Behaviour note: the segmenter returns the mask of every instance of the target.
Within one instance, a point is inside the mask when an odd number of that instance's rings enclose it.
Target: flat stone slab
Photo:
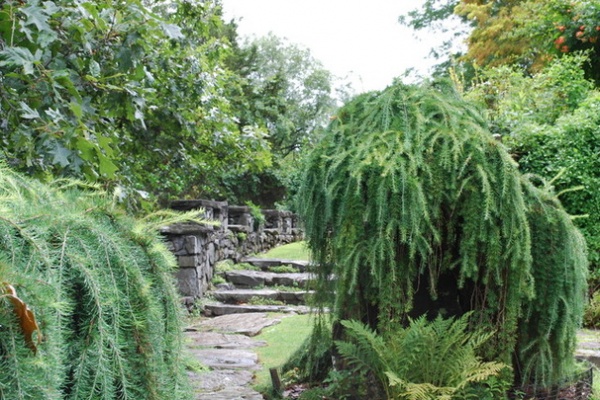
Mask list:
[[[225,272],[225,277],[227,281],[239,287],[248,287],[267,286],[278,285],[294,287],[306,287],[308,282],[312,279],[313,274],[305,273],[280,273],[260,271],[242,270],[238,270],[234,271]]]
[[[232,283],[237,286],[252,287],[261,286],[272,280],[272,273],[260,271],[244,270],[237,270],[235,271],[230,271],[225,273],[225,278],[228,282]]]
[[[234,289],[232,290],[219,290],[211,292],[215,300],[225,303],[236,304],[241,304],[250,302],[254,299],[262,299],[266,300],[277,301],[288,304],[303,304],[306,295],[312,293],[312,291],[282,291],[266,289]]]
[[[194,400],[262,400],[263,396],[259,393],[250,387],[254,376],[253,372],[245,369],[238,370],[216,370],[199,373],[188,371],[188,376],[194,391]]]
[[[275,285],[289,286],[306,287],[309,281],[316,279],[315,278],[314,274],[303,272],[299,273],[273,273],[270,284]]]
[[[238,386],[214,392],[202,393],[197,394],[195,399],[198,400],[262,400],[264,399],[263,395],[256,391],[248,387]]]
[[[188,375],[196,391],[209,392],[213,392],[223,390],[231,387],[247,385],[251,384],[254,377],[253,371],[243,370],[213,370],[200,373],[188,372]]]
[[[187,331],[185,335],[188,347],[195,348],[206,348],[210,347],[220,349],[248,349],[266,346],[266,342],[252,339],[250,337],[240,334],[227,334],[216,332],[210,332],[194,330],[192,331]]]
[[[598,367],[600,367],[600,331],[587,329],[583,329],[577,332],[577,343],[576,356],[580,358],[584,358],[594,364]]]
[[[191,349],[187,351],[203,364],[213,369],[227,370],[234,369],[241,369],[250,370],[259,369],[258,361],[258,357],[256,353],[247,350],[233,349]]]
[[[281,317],[275,317],[269,316],[265,313],[255,313],[233,314],[220,316],[201,321],[196,327],[199,331],[216,331],[222,333],[236,333],[248,336],[255,336],[261,332],[266,327],[274,325],[281,321]]]
[[[252,265],[256,266],[262,269],[268,269],[269,267],[289,265],[290,266],[297,269],[300,272],[306,272],[307,266],[311,263],[308,261],[289,260],[281,259],[274,259],[251,257],[242,259],[242,262],[248,263]]]
[[[261,313],[289,313],[306,314],[310,312],[310,307],[299,305],[294,306],[288,305],[236,305],[228,304],[214,303],[212,304],[205,304],[204,309],[205,313],[210,316],[221,316],[237,314],[254,313],[260,312]]]

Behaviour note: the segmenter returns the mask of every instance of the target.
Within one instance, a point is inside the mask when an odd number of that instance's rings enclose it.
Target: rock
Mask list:
[[[214,369],[258,369],[258,357],[256,353],[247,350],[233,349],[192,349],[188,352],[203,364]]]
[[[587,329],[583,329],[578,332],[577,337],[577,343],[576,356],[587,360],[592,363],[598,367],[600,367],[600,331]]]
[[[203,391],[213,391],[222,390],[228,387],[241,386],[250,384],[253,378],[253,374],[251,371],[243,370],[215,370],[211,371],[198,373],[190,372],[188,374],[195,387]]]
[[[287,304],[303,304],[306,295],[313,292],[301,291],[293,291],[289,292],[283,291],[279,293],[279,298],[284,302]]]
[[[266,345],[266,342],[252,339],[250,337],[240,334],[227,334],[215,332],[208,332],[192,331],[185,334],[189,347],[197,348],[202,347],[211,347],[219,349],[248,349],[256,347],[261,347]]]
[[[236,314],[253,313],[259,312],[280,313],[291,313],[306,314],[310,312],[310,308],[306,306],[276,305],[236,305],[216,303],[204,304],[204,311],[206,316],[220,316]]]
[[[297,269],[300,272],[304,272],[309,264],[309,261],[284,260],[280,259],[269,259],[263,258],[249,257],[242,259],[242,261],[261,268],[266,269],[269,267],[287,265]]]
[[[245,313],[243,314],[236,314],[226,315],[204,320],[194,327],[200,331],[215,331],[223,333],[237,333],[249,336],[255,336],[260,333],[263,328],[274,325],[281,321],[281,317],[277,317],[269,316],[265,313]]]
[[[253,287],[265,285],[269,281],[272,279],[272,274],[259,271],[243,270],[233,271],[226,272],[226,279],[230,282],[237,286],[246,287]]]
[[[248,387],[240,386],[236,386],[234,387],[229,387],[215,392],[201,393],[197,394],[196,400],[263,400],[264,398],[260,393]]]
[[[234,290],[235,288],[235,287],[232,283],[228,282],[224,282],[226,283],[222,283],[215,285],[215,288],[218,290]]]
[[[272,281],[273,285],[292,286],[302,287],[306,287],[309,280],[314,279],[314,275],[307,273],[279,273],[273,274]]]

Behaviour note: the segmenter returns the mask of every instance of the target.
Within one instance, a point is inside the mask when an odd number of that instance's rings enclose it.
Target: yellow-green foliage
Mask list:
[[[305,222],[307,240],[315,262],[320,265],[317,300],[332,308],[336,318],[361,320],[381,333],[424,312],[451,316],[473,311],[473,323],[496,333],[482,350],[486,357],[510,364],[514,353],[536,355],[543,349],[538,344],[561,348],[552,360],[543,359],[544,366],[528,366],[523,376],[545,384],[564,371],[571,362],[569,353],[583,302],[585,255],[580,236],[558,203],[525,180],[502,144],[493,139],[477,109],[466,101],[447,83],[438,82],[420,86],[409,86],[397,83],[382,91],[360,95],[343,108],[310,158],[300,190],[299,211]],[[520,329],[535,330],[531,337],[519,338]],[[554,254],[540,261],[531,259],[543,252]],[[568,281],[561,287],[548,286],[563,277]],[[537,219],[536,210],[541,207],[545,210]],[[342,337],[333,330],[336,340]],[[541,325],[533,329],[533,321]]]
[[[181,348],[180,306],[172,277],[174,258],[158,239],[155,221],[139,222],[124,215],[104,192],[69,181],[56,182],[49,186],[22,177],[0,166],[0,280],[12,284],[20,297],[32,310],[39,325],[41,335],[35,355],[27,345],[10,302],[3,298],[0,304],[0,399],[157,399],[182,399],[186,392],[180,352]]]

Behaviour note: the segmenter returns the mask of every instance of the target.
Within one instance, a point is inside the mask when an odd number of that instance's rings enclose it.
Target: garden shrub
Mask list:
[[[180,306],[172,274],[176,261],[158,237],[158,228],[164,219],[135,220],[125,215],[106,193],[77,182],[59,181],[46,185],[21,176],[0,165],[0,278],[5,293],[0,300],[0,398],[13,400],[24,399],[180,399],[186,396],[187,387],[181,356],[182,332]],[[13,288],[18,297],[31,309],[39,328],[29,342],[7,293]]]

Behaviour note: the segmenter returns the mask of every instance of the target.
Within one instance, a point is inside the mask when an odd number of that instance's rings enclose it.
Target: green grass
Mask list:
[[[600,372],[598,368],[594,368],[593,380],[592,393],[590,400],[600,400]]]
[[[264,329],[257,339],[266,342],[268,346],[256,348],[262,369],[257,372],[255,379],[255,388],[259,391],[263,393],[267,391],[271,388],[271,383],[269,371],[270,368],[278,368],[284,364],[288,359],[300,346],[312,331],[313,319],[311,315],[293,315],[289,316],[285,316],[279,324]]]
[[[257,257],[262,258],[272,258],[289,260],[302,261],[306,261],[310,260],[310,254],[305,242],[302,241],[276,247],[265,253],[259,254],[258,253]]]

